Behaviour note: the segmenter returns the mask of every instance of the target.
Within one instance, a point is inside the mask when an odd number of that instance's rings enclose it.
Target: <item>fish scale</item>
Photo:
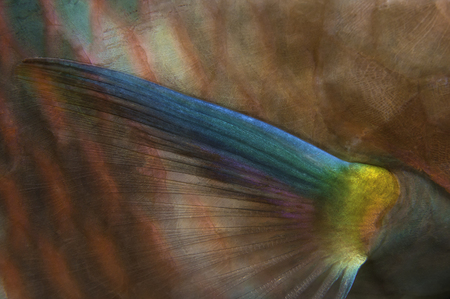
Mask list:
[[[133,288],[134,298],[225,297],[312,297],[326,291],[336,274],[347,276],[346,285],[356,270],[300,273],[294,281],[282,272],[293,268],[321,243],[316,240],[307,251],[292,246],[299,240],[322,236],[330,241],[328,251],[338,253],[338,241],[360,239],[368,259],[359,270],[348,298],[448,298],[448,219],[448,104],[446,88],[448,68],[447,7],[445,1],[424,1],[420,3],[333,0],[329,1],[222,1],[12,1],[0,2],[0,69],[4,75],[0,80],[0,170],[2,181],[0,261],[4,286],[28,285],[26,289],[7,287],[10,298],[53,298],[123,296]],[[223,157],[231,148],[224,138],[206,147],[192,146],[192,138],[146,128],[133,120],[145,118],[145,113],[137,112],[124,121],[112,114],[119,109],[122,116],[132,110],[114,104],[107,108],[108,96],[96,94],[87,108],[70,107],[91,115],[90,119],[65,114],[52,97],[25,93],[13,73],[22,59],[39,56],[65,58],[123,71],[251,116],[307,141],[315,153],[318,147],[346,161],[387,169],[398,183],[400,195],[395,204],[381,197],[371,197],[377,204],[360,207],[355,200],[383,191],[383,186],[357,183],[371,177],[371,171],[352,172],[336,186],[347,185],[353,196],[329,197],[336,190],[319,188],[323,204],[305,194],[317,186],[330,184],[319,167],[309,172],[311,185],[292,179],[302,173],[294,172],[280,178],[272,155],[261,169],[257,158],[244,168],[241,154]],[[323,231],[308,231],[311,222],[318,214]],[[213,106],[212,118],[221,123],[219,106]],[[318,277],[307,291],[302,279]],[[189,263],[189,256],[203,257],[201,264]],[[286,144],[282,148],[292,156],[297,149]],[[94,101],[103,114],[90,110]],[[357,230],[345,223],[363,223]],[[189,272],[192,285],[182,283]],[[284,159],[284,170],[292,166],[289,159]],[[211,266],[212,257],[225,261]],[[336,294],[340,280],[329,289]],[[242,271],[229,272],[240,263]],[[168,253],[178,250],[179,260]],[[67,89],[62,97],[74,98]],[[217,127],[210,127],[210,134],[217,134]],[[253,140],[267,141],[266,134]],[[7,225],[12,216],[17,226]],[[304,232],[299,236],[292,233],[297,229]],[[338,229],[349,234],[333,234]],[[85,86],[77,86],[82,95]]]

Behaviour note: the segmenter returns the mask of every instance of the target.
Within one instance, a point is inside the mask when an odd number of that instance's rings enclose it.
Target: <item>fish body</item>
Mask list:
[[[0,2],[0,99],[2,198],[2,270],[4,286],[25,286],[7,289],[10,298],[43,298],[124,297],[216,297],[282,297],[288,295],[308,298],[328,289],[327,296],[343,295],[356,272],[356,279],[347,298],[448,297],[447,214],[449,183],[448,85],[447,6],[445,1],[404,2],[346,1],[217,1],[7,1]],[[173,111],[165,119],[178,122],[150,130],[160,112],[142,111],[129,102],[129,93],[118,95],[123,89],[136,91],[137,87],[119,85],[123,73],[114,73],[108,87],[88,91],[105,77],[88,75],[89,83],[78,79],[86,77],[82,65],[75,78],[47,74],[41,65],[23,78],[17,77],[17,67],[24,58],[48,56],[69,59],[122,71],[254,117],[248,118],[216,106],[209,106],[211,127],[200,135],[209,146],[194,144],[203,120],[193,98],[186,101],[195,115],[177,119]],[[240,120],[239,127],[263,120],[258,135],[239,135],[235,128],[221,125],[228,119]],[[246,138],[264,148],[270,134],[276,141],[269,150],[280,155],[249,151],[248,145],[236,148]],[[308,156],[308,149],[322,158],[311,159],[322,166],[328,165],[333,171],[294,163]],[[298,236],[284,230],[303,225],[309,233]],[[54,62],[67,75],[74,71],[65,61]],[[271,209],[261,207],[261,200],[276,196]],[[86,107],[81,107],[80,94],[87,94],[93,101]],[[283,276],[283,270],[304,261],[304,266]],[[165,101],[171,102],[180,95],[164,90]],[[284,265],[274,267],[280,260],[270,259],[283,252]],[[159,90],[142,96],[142,100],[155,97]],[[298,246],[300,240],[309,240],[310,247]],[[238,141],[229,139],[229,132],[242,137]],[[33,69],[31,61],[18,69]],[[184,229],[197,232],[185,238]],[[249,229],[235,237],[246,223]],[[73,86],[62,93],[60,85]],[[160,130],[165,126],[174,130],[170,133]],[[273,220],[276,213],[285,223]],[[124,99],[111,105],[113,97]],[[277,134],[290,137],[281,142]],[[259,247],[264,254],[252,255]],[[181,128],[195,126],[194,132]],[[221,257],[224,262],[210,265]],[[241,266],[244,272],[231,272]],[[225,228],[232,222],[238,227]],[[299,173],[310,170],[304,178]]]

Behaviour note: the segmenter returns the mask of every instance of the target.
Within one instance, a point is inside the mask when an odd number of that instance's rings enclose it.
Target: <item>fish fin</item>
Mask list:
[[[33,98],[20,103],[20,111],[26,111],[20,121],[31,127],[26,138],[31,151],[43,153],[60,166],[63,179],[69,190],[64,200],[87,210],[72,221],[83,227],[93,214],[101,220],[97,230],[109,230],[113,244],[121,244],[117,261],[127,282],[120,292],[137,292],[152,289],[156,297],[199,298],[345,298],[361,265],[367,257],[367,237],[372,233],[374,224],[396,196],[396,180],[386,170],[371,166],[345,162],[285,132],[258,120],[176,92],[130,75],[89,65],[55,59],[29,59],[17,67],[17,75]],[[144,250],[139,246],[147,240],[148,246]],[[108,278],[107,270],[98,270]]]

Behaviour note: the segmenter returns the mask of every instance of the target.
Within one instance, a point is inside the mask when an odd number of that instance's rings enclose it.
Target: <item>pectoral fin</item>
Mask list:
[[[112,230],[110,238],[117,247],[119,264],[128,282],[118,293],[139,296],[151,285],[156,298],[346,298],[359,268],[366,260],[371,238],[377,232],[377,223],[398,196],[398,185],[394,176],[386,170],[374,166],[345,162],[285,132],[258,120],[200,100],[189,97],[147,81],[119,72],[57,59],[31,59],[18,66],[17,75],[32,96],[17,104],[19,111],[26,111],[20,121],[22,126],[33,126],[25,135],[31,152],[49,153],[51,163],[59,163],[62,175],[59,179],[70,187],[63,199],[83,210],[80,194],[90,194],[89,201],[105,204],[116,201],[117,209],[102,208],[91,213],[101,215],[104,224],[99,229]],[[142,251],[122,245],[135,234],[134,242],[150,242],[151,250]],[[79,227],[84,227],[89,218],[81,215],[71,220]],[[80,292],[87,298],[92,298],[89,288],[79,283]],[[89,243],[89,237],[79,236],[78,243]],[[107,270],[99,266],[99,272],[108,277]],[[129,266],[130,260],[142,261]],[[52,261],[43,259],[43,267]],[[50,189],[51,182],[41,188]],[[20,181],[19,186],[26,186],[26,182]],[[80,256],[78,262],[89,258]],[[69,267],[77,267],[68,260]],[[36,265],[36,273],[42,270]]]

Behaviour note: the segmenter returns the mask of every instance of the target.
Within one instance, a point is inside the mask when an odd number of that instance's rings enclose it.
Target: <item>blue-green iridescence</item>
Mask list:
[[[116,71],[54,59],[33,59],[25,62],[54,73],[56,81],[52,84],[65,84],[63,88],[78,91],[86,88],[112,95],[120,104],[134,111],[133,120],[178,136],[183,136],[224,156],[230,157],[241,163],[254,167],[294,188],[297,194],[315,201],[321,216],[319,225],[325,227],[324,233],[328,231],[337,231],[345,235],[345,243],[355,243],[359,254],[366,254],[368,241],[376,230],[375,223],[386,210],[393,205],[399,194],[397,181],[391,173],[379,167],[343,161],[323,151],[318,148],[266,123],[219,106],[187,96],[139,78]]]
[[[25,0],[19,1],[11,0],[7,0],[5,7],[10,8],[5,14],[9,15],[11,20],[15,20],[11,24],[17,37],[17,40],[21,42],[23,48],[27,48],[29,45],[33,45],[33,49],[37,52],[33,53],[29,53],[29,55],[43,55],[45,50],[45,39],[43,11],[42,10],[40,1],[36,0]]]
[[[222,151],[239,161],[245,162],[290,185],[303,196],[316,199],[325,198],[330,192],[329,187],[331,179],[350,164],[335,157],[283,131],[263,122],[230,110],[184,95],[150,82],[120,72],[64,61],[54,60],[46,60],[43,64],[44,68],[50,68],[57,72],[66,70],[70,66],[71,74],[65,74],[60,82],[64,84],[68,80],[78,81],[87,86],[92,85],[102,88],[101,92],[120,98],[127,98],[127,103],[121,103],[128,106],[132,103],[139,106],[137,110],[145,110],[147,114],[154,115],[158,118],[143,117],[137,120],[142,123],[179,135],[185,136]],[[101,76],[100,81],[86,77],[87,73],[90,77]],[[35,62],[41,63],[41,60],[29,60],[30,63]],[[78,88],[66,86],[74,91]]]
[[[341,287],[342,294],[348,291],[357,271],[367,258],[373,236],[377,233],[381,219],[394,204],[399,196],[399,185],[394,175],[385,169],[373,166],[343,161],[323,151],[316,147],[266,123],[230,110],[184,95],[147,81],[119,72],[57,59],[32,59],[26,61],[18,70],[18,78],[36,83],[38,89],[48,89],[56,101],[67,102],[67,107],[75,107],[75,111],[86,108],[97,112],[98,106],[106,112],[150,128],[169,143],[175,140],[171,148],[175,153],[178,149],[192,154],[192,148],[200,149],[205,153],[214,153],[219,165],[222,161],[256,169],[274,181],[279,181],[297,196],[296,200],[308,202],[313,208],[315,214],[311,223],[314,242],[318,241],[323,269],[331,267],[330,281],[341,276],[345,278]],[[90,106],[90,97],[100,102],[105,95],[111,95],[104,104]],[[243,176],[239,167],[230,167],[227,171]],[[323,290],[329,288],[325,282]]]

